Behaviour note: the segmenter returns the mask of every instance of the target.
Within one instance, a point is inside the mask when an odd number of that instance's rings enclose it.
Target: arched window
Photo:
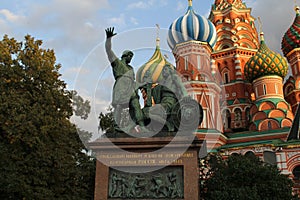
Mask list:
[[[248,157],[255,156],[255,154],[251,151],[247,151],[245,154],[245,156],[250,156]]]
[[[229,110],[224,110],[222,116],[223,116],[223,120],[224,130],[226,130],[231,128],[231,114]]]
[[[223,76],[224,80],[225,85],[226,84],[229,83],[230,79],[229,81],[229,76],[228,72],[225,72]]]
[[[255,97],[258,97],[258,89],[259,88],[255,87]]]
[[[202,126],[202,128],[207,128],[207,123],[208,125],[207,118],[207,110],[205,109],[203,109],[203,119],[201,124]]]
[[[266,95],[266,86],[267,85],[263,84],[263,94]]]
[[[189,61],[188,56],[185,56],[184,60],[185,58],[185,70],[188,70],[188,65]]]
[[[246,108],[245,114],[246,112],[246,118],[247,122],[250,122],[251,118],[250,117],[250,108]]]
[[[201,56],[199,55],[197,55],[197,69],[200,70],[201,68]]]
[[[184,75],[182,78],[183,83],[184,82],[189,81],[189,76],[188,75]]]
[[[300,180],[300,165],[299,165],[294,168],[292,173],[293,173],[295,181],[296,180]]]
[[[235,121],[237,122],[242,120],[242,112],[240,108],[236,108],[234,111],[235,117]]]

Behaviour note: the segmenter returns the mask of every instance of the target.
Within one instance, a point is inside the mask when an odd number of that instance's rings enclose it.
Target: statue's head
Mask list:
[[[125,50],[123,53],[121,59],[122,57],[122,61],[124,59],[127,64],[130,63],[131,60],[133,56],[134,55],[132,51],[128,50]]]

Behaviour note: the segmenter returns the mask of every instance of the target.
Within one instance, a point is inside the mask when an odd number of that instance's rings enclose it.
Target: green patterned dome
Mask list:
[[[279,76],[283,78],[287,75],[288,69],[288,64],[285,58],[281,56],[281,55],[270,50],[267,46],[265,42],[263,37],[263,33],[261,33],[261,38],[260,47],[258,51],[254,56],[249,59],[245,66],[244,70],[244,74],[246,78],[249,82],[251,82],[256,79],[261,77],[271,75],[275,75]]]
[[[174,70],[175,68],[172,64],[168,62],[162,54],[160,50],[159,44],[159,40],[157,40],[157,43],[156,48],[154,53],[147,63],[146,63],[139,68],[136,74],[136,79],[138,83],[142,83],[145,81],[144,78],[146,76],[150,76],[152,81],[152,83],[157,83],[161,81],[163,79],[162,74],[162,73],[164,66],[170,67],[170,69]]]

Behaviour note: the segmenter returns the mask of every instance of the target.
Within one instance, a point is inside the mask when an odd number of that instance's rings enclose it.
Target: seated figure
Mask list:
[[[150,128],[155,130],[157,123],[165,124],[163,130],[168,131],[176,131],[179,124],[173,124],[178,123],[181,119],[173,121],[174,116],[176,117],[179,111],[178,112],[180,102],[178,101],[185,99],[191,99],[187,94],[187,92],[180,78],[177,74],[175,70],[168,64],[163,67],[162,73],[162,80],[155,84],[150,83],[151,79],[147,71],[145,74],[144,79],[143,91],[146,92],[146,103],[143,109],[144,117],[145,121],[145,125],[150,124]]]

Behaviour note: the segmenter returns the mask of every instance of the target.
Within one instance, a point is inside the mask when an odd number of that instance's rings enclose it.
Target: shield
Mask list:
[[[186,131],[193,131],[197,129],[197,128],[201,123],[203,119],[203,110],[201,105],[196,101],[189,97],[186,97],[176,103],[172,110],[171,117],[172,121],[177,129],[179,130]]]

